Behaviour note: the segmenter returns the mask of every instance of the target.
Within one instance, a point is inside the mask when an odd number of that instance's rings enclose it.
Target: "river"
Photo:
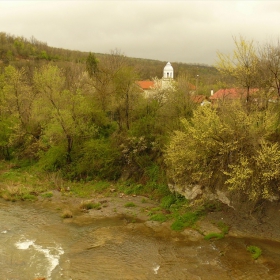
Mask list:
[[[191,241],[180,235],[167,235],[156,232],[142,223],[128,223],[126,218],[122,216],[114,218],[95,219],[85,214],[73,219],[62,219],[57,209],[47,209],[35,204],[19,202],[15,203],[0,201],[0,238],[1,244],[0,253],[0,280],[31,280],[41,277],[56,280],[62,279],[85,280],[91,279],[120,280],[165,279],[180,280],[255,279],[270,280],[280,279],[280,243],[257,239],[229,237],[215,241]],[[259,246],[264,252],[259,260],[254,261],[246,250],[247,245]]]

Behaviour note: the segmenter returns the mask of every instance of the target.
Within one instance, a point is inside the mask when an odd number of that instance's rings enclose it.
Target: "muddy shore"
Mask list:
[[[63,219],[63,223],[72,222],[79,223],[80,220],[92,220],[106,218],[122,217],[126,221],[127,227],[134,228],[145,225],[159,235],[163,234],[172,237],[185,237],[194,241],[202,239],[209,233],[219,233],[220,231],[216,224],[221,221],[229,226],[229,236],[240,237],[250,237],[271,240],[280,242],[280,205],[276,203],[268,205],[261,215],[257,214],[253,215],[245,212],[241,215],[238,211],[224,205],[220,211],[212,212],[201,218],[196,224],[196,228],[192,229],[188,228],[180,232],[175,232],[170,229],[172,221],[162,222],[150,221],[149,211],[159,205],[158,203],[142,196],[132,196],[121,194],[115,194],[109,197],[105,197],[101,195],[88,199],[84,199],[63,194],[54,190],[52,198],[47,198],[39,197],[35,204],[40,206],[57,212],[58,215],[62,215],[63,211],[70,211],[74,217],[67,219]],[[88,201],[101,204],[99,209],[82,210],[80,206],[84,201]],[[134,207],[127,207],[128,202],[134,204]]]

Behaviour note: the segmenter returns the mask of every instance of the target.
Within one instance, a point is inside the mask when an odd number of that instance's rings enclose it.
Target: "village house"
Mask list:
[[[211,92],[211,96],[209,98],[213,106],[217,106],[234,101],[235,100],[243,100],[245,101],[247,97],[247,89],[243,88],[226,88],[216,91],[215,93]],[[257,92],[260,90],[256,88],[253,88],[249,89],[249,97],[253,99],[254,101],[258,101],[258,97]]]
[[[160,79],[156,78],[151,81],[151,80],[138,81],[136,82],[138,85],[142,90],[146,98],[151,97],[160,91],[165,90],[171,90],[171,91],[175,89],[176,82],[174,78],[174,70],[170,62],[169,63],[168,61],[163,70],[163,77]],[[191,83],[187,83],[186,87],[189,89],[189,94],[191,95],[191,99],[194,103],[199,104],[203,103],[204,105],[206,98],[206,96],[202,95],[196,95],[196,86],[192,85]]]

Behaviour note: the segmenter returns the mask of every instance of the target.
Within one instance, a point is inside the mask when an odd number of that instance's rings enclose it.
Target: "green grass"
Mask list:
[[[81,209],[86,210],[94,209],[99,210],[101,209],[101,204],[99,203],[94,203],[90,201],[83,201],[80,206]]]
[[[44,198],[49,198],[53,197],[53,193],[51,192],[45,192],[47,193],[43,193],[40,195]]]
[[[228,235],[229,230],[229,226],[224,223],[225,222],[220,221],[215,225],[222,231],[219,233],[210,233],[204,236],[204,239],[207,240],[216,239],[216,240],[224,238],[227,233]]]
[[[129,202],[124,205],[124,206],[128,208],[132,207],[136,207],[136,206],[133,202]]]
[[[247,247],[247,251],[251,253],[253,259],[256,260],[261,256],[262,252],[262,251],[259,247],[255,246],[251,246],[253,245]]]
[[[151,222],[152,221],[164,222],[168,219],[167,216],[162,213],[155,213],[157,214],[152,214],[150,218]]]
[[[196,211],[192,212],[188,212],[181,215],[177,215],[175,218],[175,221],[172,223],[171,228],[172,230],[179,231],[183,230],[184,228],[191,227],[198,221],[201,216],[201,213]]]
[[[225,234],[224,236],[224,233],[210,233],[204,236],[205,241],[206,240],[215,239],[220,239],[224,238]]]
[[[97,193],[99,194],[100,193],[106,194],[110,192],[110,182],[102,181],[98,182],[85,182],[87,183],[81,182],[75,182],[71,184],[71,194],[73,194],[79,197],[84,198],[89,198],[93,195]]]
[[[221,231],[224,235],[228,234],[229,230],[229,226],[224,223],[225,222],[219,221],[217,224],[217,226]]]

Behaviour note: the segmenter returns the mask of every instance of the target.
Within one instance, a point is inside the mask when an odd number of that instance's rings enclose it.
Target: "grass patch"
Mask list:
[[[75,182],[71,184],[71,193],[79,197],[84,198],[89,198],[94,194],[98,193],[106,194],[110,192],[110,188],[111,184],[109,182],[103,181],[99,181],[101,182]]]
[[[136,206],[133,202],[129,202],[124,205],[124,206],[128,208],[131,207],[136,207]]]
[[[201,216],[201,214],[199,211],[195,211],[193,212],[188,212],[182,215],[178,215],[175,217],[175,221],[172,223],[171,228],[172,230],[179,231],[183,230],[184,228],[191,227],[198,221]]]
[[[53,197],[53,193],[51,192],[45,192],[47,193],[43,193],[42,192],[41,197],[45,198],[49,198]]]
[[[152,221],[156,221],[161,222],[161,223],[166,221],[167,220],[167,216],[162,213],[159,213],[151,215],[150,220]]]
[[[37,197],[38,193],[31,187],[27,187],[19,183],[7,183],[3,186],[1,187],[0,192],[0,196],[4,199],[8,201],[31,200],[32,201],[37,199]]]
[[[69,210],[64,210],[62,214],[62,217],[63,219],[72,218],[73,216],[72,212]]]
[[[261,256],[262,252],[262,251],[259,247],[251,245],[252,246],[247,246],[247,251],[251,253],[253,259],[256,260]]]
[[[204,239],[207,240],[216,239],[216,240],[224,238],[227,233],[228,235],[229,230],[229,226],[224,223],[225,222],[219,221],[216,225],[221,231],[221,233],[210,233],[204,236]]]
[[[220,220],[217,224],[217,226],[221,231],[224,235],[228,234],[229,230],[229,226],[223,222],[221,221]]]
[[[225,234],[223,233],[210,233],[204,236],[204,238],[205,240],[216,239],[216,240],[224,238]]]
[[[101,209],[101,204],[99,203],[94,203],[90,201],[83,201],[80,206],[81,209],[86,210],[94,209],[99,210]]]
[[[171,205],[175,203],[176,202],[176,198],[173,194],[169,194],[171,195],[168,195],[162,198],[161,201],[160,206],[165,209],[170,209]]]

